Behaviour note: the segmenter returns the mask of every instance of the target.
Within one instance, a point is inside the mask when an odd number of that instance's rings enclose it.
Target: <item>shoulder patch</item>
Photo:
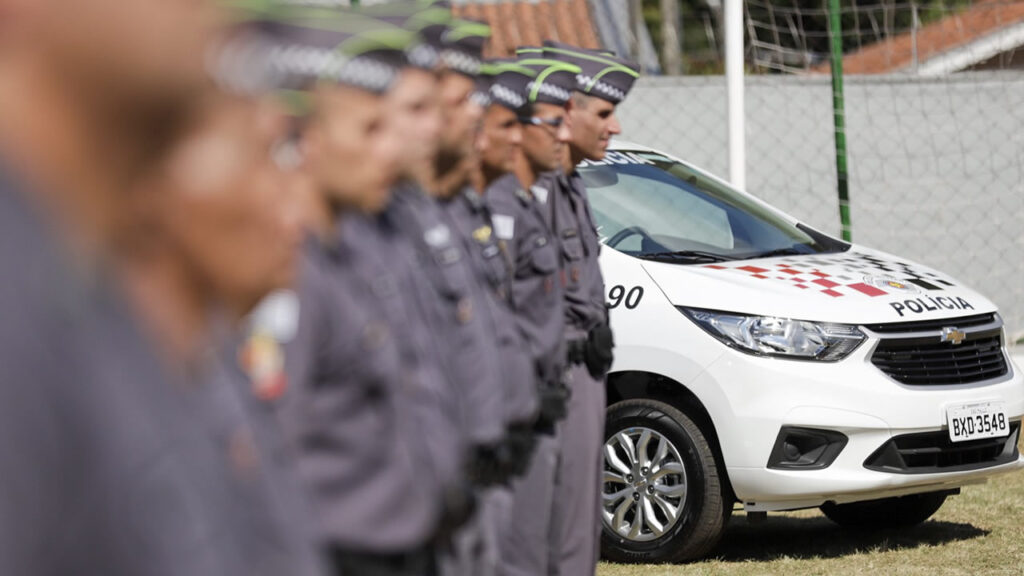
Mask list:
[[[546,204],[548,199],[549,191],[548,189],[537,185],[533,185],[535,186],[531,186],[530,190],[537,201],[543,204]]]
[[[262,332],[282,343],[286,343],[292,340],[297,332],[300,308],[300,304],[297,294],[291,290],[278,290],[265,297],[248,317],[249,332]]]
[[[492,219],[494,234],[498,239],[507,240],[514,238],[515,219],[511,216],[499,214],[493,214]]]
[[[444,245],[450,243],[450,231],[446,225],[442,224],[438,224],[438,225],[428,230],[424,234],[424,241],[431,247],[436,248]]]

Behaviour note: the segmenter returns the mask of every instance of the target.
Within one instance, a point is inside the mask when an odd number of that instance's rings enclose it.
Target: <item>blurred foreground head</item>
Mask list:
[[[187,130],[171,150],[146,193],[153,230],[161,236],[156,251],[181,263],[205,304],[225,311],[233,318],[243,317],[266,293],[291,285],[301,233],[300,198],[288,192],[285,171],[275,156],[289,129],[283,108],[272,97],[246,98],[211,92],[193,114]]]
[[[40,195],[62,232],[71,237],[67,243],[84,253],[107,253],[132,242],[125,237],[130,220],[121,202],[132,181],[149,169],[176,137],[188,111],[210,84],[205,67],[207,52],[224,29],[224,14],[212,0],[0,0],[0,133],[0,154]]]
[[[476,78],[480,70],[483,47],[490,34],[490,28],[484,23],[457,19],[452,21],[444,37],[445,48],[442,53],[441,76],[439,91],[441,103],[442,129],[439,149],[436,163],[437,175],[441,177],[457,175],[452,172],[464,171],[467,176],[476,167],[475,144],[484,110],[479,101],[473,98],[476,88]]]
[[[132,105],[143,101],[155,103],[175,103],[205,84],[204,57],[214,37],[222,28],[224,12],[218,8],[214,0],[77,0],[70,2],[59,0],[0,0],[0,50],[6,57],[14,53],[46,63],[50,73],[85,93],[83,97],[104,98]]]
[[[180,260],[206,299],[238,318],[246,313],[267,293],[290,285],[307,199],[296,193],[297,150],[304,152],[303,168],[322,202],[338,210],[358,209],[370,211],[379,209],[396,174],[397,147],[384,129],[383,95],[393,83],[401,66],[407,34],[347,12],[324,7],[307,8],[277,3],[251,4],[242,21],[208,59],[222,90],[207,95],[151,185],[154,209],[147,212],[163,235],[158,249],[169,253],[166,258]],[[303,103],[307,116],[298,124],[289,121],[279,100],[270,96],[286,95]],[[296,143],[296,125],[303,127]]]
[[[639,65],[608,54],[567,45],[547,40],[542,51],[546,57],[560,60],[580,67],[581,71],[577,76],[576,93],[570,106],[570,117],[572,132],[570,147],[572,167],[584,159],[597,160],[603,159],[612,136],[621,134],[621,127],[615,115],[616,106],[627,96],[639,74]]]
[[[408,66],[402,70],[395,84],[387,94],[388,127],[401,146],[399,166],[402,179],[414,181],[427,190],[433,186],[435,178],[435,163],[440,146],[442,122],[439,92],[440,67],[446,48],[444,37],[452,21],[451,10],[448,6],[409,1],[368,6],[360,12],[413,33],[411,40],[405,50]]]
[[[309,12],[302,11],[277,25],[294,35],[299,49],[287,51],[297,62],[296,67],[311,74],[314,84],[306,91],[307,114],[302,124],[300,147],[304,156],[304,169],[333,212],[349,210],[377,212],[388,202],[390,189],[399,177],[402,148],[400,134],[388,129],[388,109],[385,96],[395,83],[406,64],[405,50],[413,35],[409,32],[364,15],[335,8],[324,8]]]

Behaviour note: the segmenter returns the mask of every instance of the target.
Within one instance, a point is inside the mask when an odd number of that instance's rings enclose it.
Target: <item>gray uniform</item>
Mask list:
[[[487,306],[489,330],[496,338],[505,390],[505,415],[507,424],[530,423],[535,418],[538,403],[536,394],[534,368],[529,352],[512,313],[511,302],[513,287],[509,258],[502,250],[493,232],[490,212],[483,199],[470,187],[447,202],[441,204],[449,224],[460,236],[480,284],[486,288],[484,302]]]
[[[513,279],[510,299],[515,313],[515,321],[526,343],[535,367],[538,380],[542,385],[562,380],[565,362],[564,339],[564,291],[559,275],[559,247],[546,222],[551,194],[546,189],[536,188],[534,193],[524,190],[515,176],[510,174],[494,182],[486,191],[486,200],[491,209],[495,233],[513,264]],[[512,576],[548,575],[550,551],[559,549],[557,537],[550,522],[556,481],[558,443],[553,434],[538,436],[535,451],[526,474],[512,482],[507,500],[507,524],[500,543],[502,573]]]
[[[564,368],[564,289],[559,276],[559,244],[552,234],[546,220],[548,191],[542,190],[543,200],[523,189],[514,175],[509,174],[493,183],[486,192],[486,202],[490,209],[496,238],[501,242],[512,265],[512,277],[509,301],[514,312],[514,319],[532,358],[538,377],[546,382],[559,379]]]
[[[458,521],[449,516],[461,514],[458,508],[466,506],[467,482],[464,475],[467,441],[462,434],[462,417],[456,392],[446,375],[437,353],[435,333],[410,295],[415,294],[417,286],[428,282],[421,268],[412,266],[413,249],[387,213],[373,219],[357,214],[346,216],[342,224],[339,240],[352,256],[352,272],[368,285],[380,307],[379,318],[387,322],[397,344],[404,370],[422,386],[422,394],[414,400],[418,447],[414,452],[418,468],[425,473],[430,473],[444,494],[446,522]]]
[[[440,424],[424,416],[437,407],[432,386],[404,362],[383,302],[357,271],[357,255],[341,240],[341,231],[326,244],[311,239],[305,244],[299,286],[299,319],[295,336],[284,346],[288,388],[280,401],[279,414],[292,445],[297,449],[300,476],[310,492],[317,513],[319,537],[333,550],[336,560],[343,566],[364,555],[416,558],[428,556],[427,547],[436,530],[442,508],[438,476],[433,467],[423,469],[418,451],[444,458],[427,441]],[[411,566],[408,573],[426,573],[428,566]]]
[[[187,397],[195,412],[202,415],[218,445],[226,447],[237,481],[231,495],[234,500],[234,509],[241,518],[235,536],[242,539],[247,550],[260,550],[261,568],[268,574],[292,573],[298,570],[312,574],[325,572],[315,535],[312,510],[296,474],[293,453],[287,449],[283,433],[272,412],[253,395],[249,379],[238,365],[234,337],[225,333],[220,349],[209,352],[199,377],[203,381]]]
[[[487,306],[489,329],[496,339],[505,389],[505,418],[507,427],[530,427],[535,419],[538,403],[534,364],[511,310],[512,276],[510,269],[510,261],[500,247],[494,234],[489,211],[482,197],[469,187],[462,192],[441,205],[448,222],[461,239],[480,284],[486,288],[483,301]],[[507,487],[495,486],[482,491],[479,514],[475,518],[478,540],[471,539],[463,545],[464,551],[449,564],[447,572],[476,576],[497,573],[500,541],[507,531],[510,510],[508,506]]]
[[[278,481],[267,478],[274,460],[263,456],[256,422],[248,419],[236,389],[224,389],[229,380],[222,377],[181,382],[165,373],[127,307],[101,276],[88,284],[65,263],[41,220],[0,169],[0,266],[5,272],[0,287],[0,438],[0,573],[26,575],[101,574],[110,575],[189,575],[317,574],[320,567],[309,542],[300,540],[303,520],[291,506],[292,496],[272,494]],[[243,451],[253,457],[238,458],[238,438],[254,440]]]
[[[420,268],[426,281],[410,286],[414,291],[410,297],[423,313],[434,333],[435,349],[456,392],[463,418],[465,435],[472,446],[493,445],[503,438],[505,430],[503,381],[496,342],[489,330],[484,289],[477,280],[457,232],[449,224],[438,204],[413,186],[407,185],[396,188],[389,214],[398,229],[402,231],[413,251],[404,255],[412,260],[409,265]]]
[[[496,447],[504,441],[509,416],[505,404],[507,386],[501,370],[510,364],[502,361],[495,317],[499,313],[498,304],[490,293],[492,282],[480,278],[495,275],[497,284],[502,284],[499,265],[500,252],[476,250],[464,239],[464,232],[469,231],[470,236],[483,224],[478,215],[464,212],[465,206],[455,199],[439,204],[411,186],[396,190],[392,211],[397,225],[406,232],[415,250],[415,261],[429,280],[417,285],[417,301],[432,321],[440,357],[445,360],[452,384],[462,400],[467,436],[475,451],[470,473],[478,473],[485,461],[481,459],[480,447]],[[491,503],[494,489],[478,486],[477,495],[479,505],[472,519],[453,536],[451,552],[441,557],[441,572],[446,575],[486,576],[495,570],[497,551],[496,521]],[[520,375],[527,376],[530,368],[521,352],[510,363]],[[504,333],[513,339],[517,336],[509,321]],[[473,257],[480,258],[480,268],[474,266]]]
[[[601,450],[603,442],[606,394],[604,378],[595,379],[579,358],[572,358],[566,375],[571,394],[567,417],[559,426],[558,437],[560,445],[553,523],[562,550],[551,560],[558,568],[557,573],[575,576],[593,574],[599,554],[599,539],[601,528],[601,481],[603,465]],[[604,298],[604,283],[598,260],[600,245],[596,228],[582,180],[577,171],[569,175],[547,176],[545,182],[555,181],[553,200],[553,225],[562,247],[562,272],[566,285],[566,338],[569,345],[582,343],[590,330],[608,321]]]

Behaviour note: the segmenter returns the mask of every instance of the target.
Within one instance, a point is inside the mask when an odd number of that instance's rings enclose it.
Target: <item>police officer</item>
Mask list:
[[[483,287],[481,300],[490,337],[496,341],[503,385],[505,436],[502,443],[493,447],[490,466],[478,468],[475,479],[480,486],[480,510],[477,520],[483,544],[480,560],[464,552],[459,574],[494,574],[498,570],[499,544],[507,530],[508,492],[506,485],[512,478],[525,472],[533,446],[533,429],[538,404],[533,363],[514,318],[511,306],[511,278],[510,263],[494,235],[490,213],[482,195],[483,190],[467,183],[457,194],[439,199],[446,221],[460,239],[478,283]],[[513,113],[511,127],[490,109],[490,78],[486,72],[478,76],[473,99],[487,110],[483,124],[477,135],[477,150],[480,155],[479,167],[467,176],[483,176],[487,173],[510,170],[518,147],[518,121]]]
[[[291,513],[265,503],[262,472],[252,467],[254,452],[218,433],[252,424],[221,379],[164,370],[173,362],[187,361],[190,369],[210,366],[200,355],[182,353],[189,336],[204,336],[201,308],[227,305],[221,294],[178,284],[202,283],[166,237],[145,226],[156,205],[140,188],[191,121],[207,111],[198,98],[208,87],[202,69],[215,15],[196,3],[138,2],[126,7],[87,1],[76,4],[74,19],[58,3],[0,4],[5,41],[0,53],[3,74],[0,146],[6,159],[0,172],[0,265],[8,272],[0,292],[0,309],[7,329],[0,329],[0,375],[3,416],[0,420],[0,572],[7,574],[237,574],[316,573],[303,546],[278,548],[279,540],[262,541],[291,530],[282,520]],[[175,255],[162,257],[164,277],[141,284],[135,280],[137,251],[160,245]],[[185,312],[189,322],[157,316]]]
[[[467,185],[453,197],[442,200],[441,205],[453,229],[457,231],[468,254],[479,283],[485,288],[488,317],[497,341],[504,385],[504,398],[506,429],[506,443],[500,450],[501,465],[494,480],[498,484],[505,484],[510,476],[521,474],[525,469],[532,443],[531,431],[537,415],[538,403],[533,364],[512,313],[511,302],[512,278],[508,254],[502,250],[494,233],[490,210],[483,197],[483,186],[493,176],[510,171],[518,149],[520,129],[516,116],[502,104],[491,106],[490,92],[493,70],[487,68],[478,78],[475,97],[487,111],[477,137],[480,169],[470,176],[480,175],[479,186]],[[507,114],[512,114],[510,127]]]
[[[349,214],[378,212],[387,201],[400,151],[392,132],[384,128],[389,113],[385,94],[405,66],[403,49],[411,34],[352,13],[325,14],[319,9],[316,19],[290,14],[288,26],[317,27],[309,37],[312,48],[342,57],[320,72],[321,82],[312,90],[310,115],[302,127],[300,146],[304,153],[303,169],[314,188],[329,225],[307,240],[298,292],[299,310],[297,332],[284,348],[288,386],[278,400],[281,418],[291,441],[299,451],[299,472],[315,503],[320,537],[329,548],[335,569],[344,574],[430,574],[434,569],[433,542],[442,514],[444,482],[456,474],[458,433],[443,383],[407,360],[399,343],[403,311],[388,308],[401,302],[390,296],[397,287],[374,284],[361,270],[361,258],[347,240]]]
[[[254,100],[214,93],[207,97],[187,130],[150,181],[143,185],[153,207],[149,239],[139,245],[125,266],[128,290],[145,300],[160,303],[143,311],[155,332],[197,381],[185,398],[209,433],[225,450],[233,467],[232,510],[240,520],[237,528],[226,537],[240,540],[240,549],[259,561],[268,574],[289,571],[313,574],[314,548],[307,507],[275,421],[255,400],[249,382],[238,368],[234,353],[233,322],[248,312],[265,294],[290,283],[297,245],[298,222],[293,200],[280,197],[281,174],[270,158],[273,145],[284,133],[284,115],[270,98]]]
[[[495,232],[514,267],[511,297],[516,323],[528,347],[541,400],[541,412],[536,426],[538,446],[525,477],[513,482],[509,522],[500,546],[504,574],[549,574],[549,557],[555,544],[550,524],[556,478],[557,443],[554,437],[556,422],[564,417],[567,394],[562,379],[564,367],[563,331],[564,321],[562,285],[558,275],[557,244],[545,221],[549,208],[547,191],[534,186],[539,174],[556,168],[569,136],[565,109],[575,83],[576,66],[536,57],[503,64],[491,87],[492,97],[503,105],[521,132],[522,147],[513,156],[514,173],[500,177],[491,184],[486,193],[488,204],[492,207]],[[501,126],[502,114],[492,109],[489,114],[494,125]],[[488,171],[497,172],[495,165]]]
[[[569,367],[568,378],[571,395],[567,417],[559,432],[561,447],[554,522],[560,537],[561,552],[556,556],[560,573],[576,575],[593,574],[599,553],[601,477],[605,400],[605,375],[611,364],[613,343],[604,296],[604,285],[598,261],[600,243],[583,182],[575,167],[582,160],[603,160],[610,138],[621,131],[614,113],[616,105],[625,98],[639,74],[637,65],[611,56],[548,41],[544,46],[543,54],[581,67],[575,93],[569,108],[571,131],[568,159],[555,183],[552,229],[558,235],[562,250],[562,272],[566,281],[566,339]]]

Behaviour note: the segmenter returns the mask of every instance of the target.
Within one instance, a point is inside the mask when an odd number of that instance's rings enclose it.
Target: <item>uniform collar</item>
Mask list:
[[[467,185],[459,194],[467,203],[473,213],[479,213],[484,211],[485,207],[483,200],[473,187]]]

